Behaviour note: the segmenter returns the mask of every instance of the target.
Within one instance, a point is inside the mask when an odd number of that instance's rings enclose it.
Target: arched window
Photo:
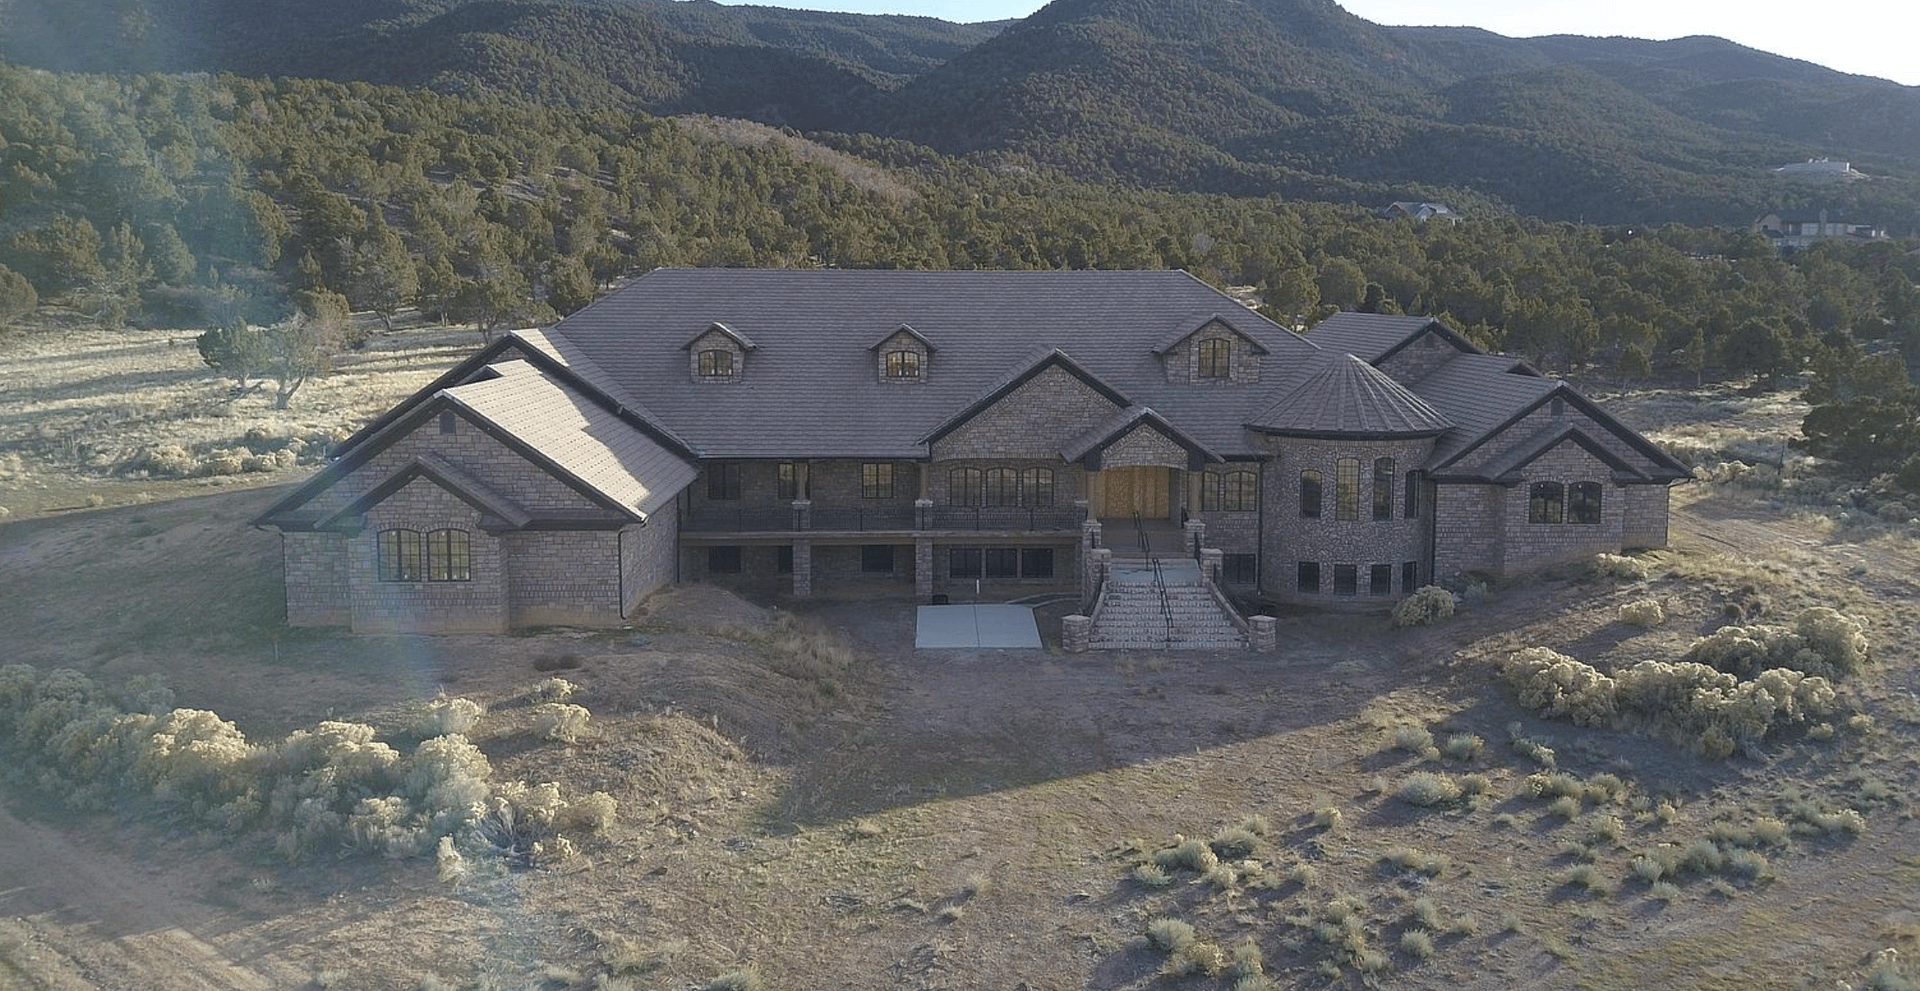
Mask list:
[[[1258,496],[1257,475],[1251,471],[1233,471],[1220,476],[1220,499],[1219,508],[1225,511],[1251,511],[1256,509]]]
[[[428,532],[426,541],[427,559],[426,578],[430,581],[444,581],[465,582],[471,579],[470,535],[465,530],[451,529],[441,529]]]
[[[1346,521],[1357,519],[1359,475],[1359,460],[1354,458],[1340,458],[1336,464],[1336,519]]]
[[[1564,490],[1560,482],[1538,482],[1530,485],[1529,512],[1529,522],[1537,524],[1558,524],[1564,521]]]
[[[1053,504],[1055,476],[1051,468],[1032,468],[1024,471],[1021,477],[1023,503],[1027,506],[1034,508],[1051,508]]]
[[[1600,524],[1602,515],[1602,487],[1599,482],[1575,482],[1569,487],[1568,500],[1568,522],[1575,524]]]
[[[991,468],[984,473],[984,505],[990,507],[1005,507],[1018,505],[1019,495],[1019,474],[1015,469],[1005,468]]]
[[[1322,510],[1322,499],[1323,485],[1321,472],[1313,470],[1304,470],[1300,477],[1300,515],[1304,518],[1320,518]]]
[[[1378,520],[1389,520],[1393,517],[1394,501],[1394,487],[1396,479],[1395,460],[1389,456],[1375,459],[1373,477],[1373,519]]]
[[[887,378],[911,380],[920,378],[921,372],[921,356],[918,352],[910,350],[897,350],[888,352],[885,356],[885,373]]]
[[[951,470],[949,474],[948,503],[955,506],[978,506],[982,482],[982,473],[979,469],[970,467],[959,467]]]
[[[1197,346],[1198,367],[1197,376],[1202,379],[1223,379],[1231,377],[1231,343],[1224,339],[1201,340]]]
[[[408,582],[422,580],[422,548],[421,533],[406,529],[388,529],[378,533],[378,567],[379,579],[384,582]]]
[[[698,356],[698,372],[702,378],[721,378],[732,377],[734,370],[734,356],[732,352],[724,349],[711,349],[701,351]]]

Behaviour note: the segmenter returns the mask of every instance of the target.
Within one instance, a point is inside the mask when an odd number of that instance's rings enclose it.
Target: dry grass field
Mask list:
[[[162,335],[61,333],[6,347],[0,435],[0,662],[76,668],[107,683],[159,675],[184,706],[212,709],[261,742],[331,719],[368,723],[398,742],[424,702],[443,692],[486,707],[470,734],[501,781],[556,782],[569,794],[606,790],[619,804],[614,821],[562,855],[471,857],[464,875],[442,881],[433,856],[392,859],[328,847],[290,864],[264,837],[223,835],[163,806],[129,797],[81,814],[13,772],[0,818],[0,989],[873,989],[1235,989],[1276,987],[1821,989],[1907,986],[1888,950],[1920,955],[1919,670],[1911,643],[1920,615],[1920,544],[1905,521],[1849,518],[1754,477],[1686,486],[1671,548],[1643,555],[1643,580],[1580,568],[1475,592],[1449,622],[1400,631],[1381,618],[1287,617],[1278,655],[913,651],[907,598],[750,599],[705,585],[663,592],[632,629],[493,637],[359,637],[281,627],[276,537],[244,523],[304,468],[164,480],[127,477],[140,450],[173,443],[198,456],[243,445],[251,428],[286,438],[347,428],[471,349],[473,335],[420,329],[381,339],[279,416],[196,371],[197,354]],[[1841,709],[1818,734],[1786,733],[1747,755],[1705,760],[1680,742],[1541,718],[1520,708],[1498,667],[1517,647],[1546,646],[1607,669],[1678,656],[1731,613],[1779,623],[1822,604],[1864,623],[1874,662],[1836,685]],[[1698,440],[1697,461],[1777,451],[1790,404],[1731,395],[1636,399],[1629,416],[1667,441]],[[559,675],[591,719],[571,743],[539,733],[540,682]]]

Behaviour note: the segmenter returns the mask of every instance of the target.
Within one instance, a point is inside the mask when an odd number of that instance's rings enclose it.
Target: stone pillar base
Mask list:
[[[1256,652],[1269,653],[1278,649],[1278,620],[1271,616],[1253,616],[1248,619],[1250,634],[1250,648]]]
[[[1223,562],[1224,552],[1217,548],[1206,548],[1201,551],[1200,567],[1204,578],[1209,584],[1218,584],[1220,580]]]
[[[1075,614],[1063,618],[1062,644],[1063,650],[1068,653],[1085,653],[1091,648],[1093,628],[1093,620],[1087,616]]]
[[[916,538],[915,543],[915,570],[916,598],[923,603],[930,602],[933,594],[934,578],[934,552],[932,538]]]
[[[811,543],[806,540],[796,540],[793,545],[793,559],[792,592],[796,598],[810,598],[812,590]]]

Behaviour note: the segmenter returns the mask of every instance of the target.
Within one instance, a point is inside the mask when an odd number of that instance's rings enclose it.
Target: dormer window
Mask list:
[[[698,352],[698,373],[703,378],[731,378],[734,373],[734,355],[730,350],[710,349]]]
[[[920,378],[922,366],[922,356],[918,351],[901,349],[887,352],[885,356],[885,374],[887,378],[897,380],[916,380]]]
[[[1197,378],[1204,380],[1215,380],[1231,378],[1231,343],[1227,339],[1204,339],[1197,343]]]
[[[882,383],[909,384],[923,382],[935,349],[930,341],[909,325],[903,324],[869,347],[876,361],[876,374]]]

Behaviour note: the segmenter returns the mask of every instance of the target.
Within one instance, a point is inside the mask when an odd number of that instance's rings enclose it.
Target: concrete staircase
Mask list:
[[[1246,649],[1249,640],[1204,585],[1198,564],[1190,558],[1163,559],[1161,567],[1166,593],[1165,608],[1149,561],[1116,557],[1102,604],[1093,619],[1092,645],[1093,649]],[[1169,640],[1168,614],[1172,619],[1172,636]]]

